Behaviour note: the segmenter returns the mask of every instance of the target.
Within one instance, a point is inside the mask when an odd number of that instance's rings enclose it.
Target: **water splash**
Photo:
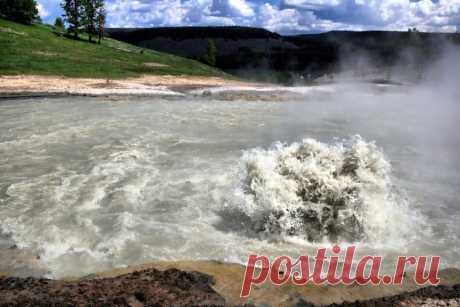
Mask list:
[[[411,235],[408,231],[411,221],[416,215],[409,211],[407,201],[396,192],[391,180],[391,166],[380,149],[372,142],[367,142],[359,136],[354,136],[348,140],[327,144],[311,139],[305,139],[301,142],[288,145],[277,143],[269,150],[255,149],[245,152],[242,159],[242,179],[241,190],[244,200],[244,209],[254,222],[254,230],[261,234],[272,236],[300,236],[311,242],[327,241],[332,242],[352,242],[363,241],[378,242],[384,240],[407,238]]]

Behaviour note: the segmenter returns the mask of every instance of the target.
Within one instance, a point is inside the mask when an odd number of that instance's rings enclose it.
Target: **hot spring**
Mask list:
[[[337,242],[344,245],[357,243],[361,254],[383,255],[392,261],[396,255],[440,255],[442,267],[460,267],[460,248],[459,239],[460,160],[459,107],[456,94],[412,87],[344,84],[307,87],[251,89],[218,89],[192,92],[178,97],[145,97],[99,98],[77,97],[9,100],[0,102],[0,250],[14,246],[39,256],[50,277],[79,276],[120,266],[159,260],[215,260],[244,263],[249,253],[297,256],[308,254],[313,255],[318,247],[328,247]]]

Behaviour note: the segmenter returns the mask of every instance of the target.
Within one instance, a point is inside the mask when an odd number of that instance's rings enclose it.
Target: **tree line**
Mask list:
[[[17,22],[25,24],[31,24],[34,22],[39,20],[37,5],[36,0],[0,0],[0,17],[8,19]]]
[[[88,39],[91,43],[95,36],[99,44],[103,38],[106,19],[105,5],[104,0],[62,0],[61,5],[64,11],[63,19],[59,17],[55,22],[55,27],[63,29],[67,26],[67,32],[78,39],[80,33],[84,32],[88,35]],[[0,17],[24,24],[31,24],[40,20],[38,13],[38,9],[36,0],[0,0]]]
[[[88,36],[88,40],[92,43],[93,37],[97,37],[99,45],[103,37],[106,19],[106,13],[104,4],[104,0],[64,0],[61,4],[64,11],[64,20],[67,25],[67,32],[71,34],[76,38],[78,38],[81,32],[86,32]],[[62,24],[62,20],[56,20],[56,24]]]

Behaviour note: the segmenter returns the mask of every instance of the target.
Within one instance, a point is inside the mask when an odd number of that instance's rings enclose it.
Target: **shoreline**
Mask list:
[[[0,76],[0,99],[52,97],[83,96],[95,97],[116,95],[117,96],[160,96],[179,97],[184,96],[184,92],[196,89],[217,87],[222,86],[259,86],[262,84],[222,78],[220,77],[191,76],[181,75],[177,76],[169,75],[143,76],[138,78],[116,79],[86,78],[71,78],[59,76],[17,75],[15,76]]]
[[[210,96],[217,97],[221,100],[233,100],[237,99],[256,100],[282,100],[294,96],[301,96],[306,93],[304,88],[314,89],[324,93],[334,92],[329,87],[333,85],[349,83],[337,83],[329,82],[305,84],[298,88],[294,85],[289,87],[280,84],[264,83],[208,76],[170,75],[145,75],[141,77],[120,79],[86,78],[75,78],[60,76],[22,75],[0,75],[0,100],[30,99],[39,98],[91,97],[146,97],[181,98],[191,95]],[[370,82],[363,82],[364,85],[374,85],[376,91],[385,91],[387,87],[403,87],[403,84],[385,84]]]
[[[124,299],[128,306],[132,306],[129,302],[132,298],[134,289],[139,290],[142,298],[161,299],[163,303],[178,305],[190,303],[190,299],[198,300],[192,302],[197,303],[201,300],[215,306],[238,306],[247,304],[257,306],[320,306],[338,304],[350,304],[354,307],[357,301],[364,306],[388,306],[389,300],[393,303],[405,302],[413,303],[434,303],[425,306],[442,306],[435,303],[460,303],[460,269],[444,269],[439,272],[441,282],[439,286],[420,286],[415,284],[410,273],[405,277],[403,286],[341,285],[333,286],[308,284],[304,286],[295,286],[289,282],[281,286],[275,286],[267,282],[259,286],[254,286],[251,295],[248,299],[240,299],[239,294],[245,271],[244,265],[212,261],[157,261],[149,263],[118,268],[104,272],[91,274],[80,278],[71,277],[54,280],[39,278],[16,278],[0,273],[0,295],[12,298],[8,303],[20,305],[34,299],[38,292],[42,303],[58,302],[85,303],[103,299],[109,302],[114,299]],[[8,288],[10,284],[22,285],[18,287]],[[67,291],[77,293],[69,298]],[[123,283],[123,288],[118,287]]]
[[[80,289],[81,283],[85,283],[84,291],[96,292],[86,288],[93,289],[101,280],[108,288],[106,298],[110,299],[118,295],[129,297],[131,294],[124,289],[114,294],[111,289],[126,279],[131,280],[144,273],[148,275],[166,272],[165,281],[152,282],[148,284],[145,293],[154,293],[163,291],[170,281],[174,284],[184,282],[176,279],[186,274],[208,276],[212,283],[208,285],[219,299],[223,300],[225,306],[253,305],[258,306],[297,306],[301,303],[309,303],[301,306],[326,306],[334,304],[344,304],[358,301],[366,306],[391,306],[378,304],[389,300],[410,299],[416,296],[415,292],[434,293],[434,298],[440,299],[439,295],[453,292],[443,288],[438,291],[438,286],[417,285],[413,278],[414,271],[407,272],[402,285],[342,285],[317,285],[310,283],[303,286],[294,285],[290,280],[281,286],[276,286],[267,281],[260,285],[253,285],[251,294],[246,300],[239,297],[246,270],[245,265],[214,260],[203,260],[151,261],[144,263],[111,268],[102,271],[80,276],[68,276],[52,279],[44,278],[50,273],[38,255],[34,254],[29,251],[12,247],[5,249],[0,249],[0,254],[5,259],[9,259],[0,270],[0,297],[14,297],[19,294],[14,292],[17,288],[9,289],[7,285],[24,283],[22,296],[27,298],[27,293],[35,293],[42,290],[42,284],[53,284],[60,285],[64,283],[69,287],[75,290]],[[439,286],[450,287],[456,287],[456,302],[460,303],[460,268],[445,268],[440,270],[438,275],[441,280]],[[192,291],[185,293],[181,299],[189,299],[198,294]],[[143,281],[134,281],[133,287],[138,287],[138,283]],[[55,302],[51,299],[39,302],[44,303]],[[23,302],[7,306],[23,306]],[[95,295],[106,295],[104,291]],[[261,273],[257,268],[254,275]],[[171,271],[174,277],[167,276]],[[425,305],[429,306],[444,306],[442,305]],[[177,277],[177,272],[181,272]],[[215,305],[222,306],[220,303]]]
[[[103,278],[115,278],[131,273],[153,269],[164,271],[172,269],[178,269],[182,271],[203,273],[212,277],[215,282],[213,289],[224,298],[227,304],[236,305],[251,303],[256,305],[291,306],[303,301],[315,305],[322,305],[341,304],[346,302],[365,301],[409,293],[428,287],[415,284],[412,273],[408,273],[401,286],[393,285],[359,285],[353,284],[349,286],[339,284],[334,286],[308,284],[304,286],[296,286],[289,281],[281,286],[275,286],[268,281],[259,286],[253,286],[250,298],[244,299],[239,297],[246,268],[244,265],[217,261],[159,261],[144,264],[129,266],[125,268],[118,268],[105,272],[93,274],[89,277],[98,279]],[[446,268],[439,272],[442,286],[452,286],[460,284],[460,269]]]

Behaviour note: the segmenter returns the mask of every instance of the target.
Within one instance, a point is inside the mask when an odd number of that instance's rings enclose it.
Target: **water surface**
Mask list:
[[[275,142],[293,143],[309,137],[328,144],[357,134],[366,140],[375,142],[392,166],[391,183],[401,196],[414,219],[408,218],[404,224],[390,221],[392,228],[412,231],[410,236],[381,238],[375,242],[361,242],[362,251],[390,257],[399,254],[442,255],[442,266],[460,266],[459,255],[460,137],[458,133],[459,106],[452,95],[406,88],[386,89],[346,85],[329,86],[318,91],[297,87],[294,98],[268,101],[239,99],[231,101],[193,95],[182,98],[168,99],[155,97],[93,98],[51,98],[6,101],[0,102],[0,213],[3,249],[12,244],[40,255],[51,276],[82,275],[119,266],[158,260],[209,259],[243,263],[250,251],[272,255],[288,254],[294,256],[313,252],[315,247],[331,245],[327,242],[315,243],[299,240],[261,238],[251,232],[251,221],[236,212],[245,205],[237,195],[241,182],[243,153],[254,148],[267,149]]]

